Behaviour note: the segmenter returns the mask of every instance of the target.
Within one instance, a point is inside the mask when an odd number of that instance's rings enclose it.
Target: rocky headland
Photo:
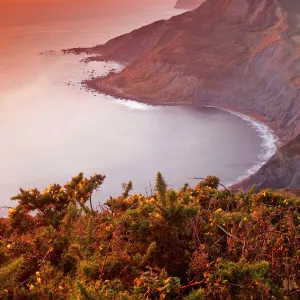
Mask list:
[[[235,109],[259,116],[273,128],[283,141],[287,141],[300,133],[300,98],[299,94],[300,80],[300,46],[289,37],[288,30],[292,28],[288,18],[288,13],[277,0],[252,1],[248,0],[208,0],[195,10],[173,17],[166,21],[161,20],[111,40],[105,44],[89,48],[80,48],[72,50],[86,52],[97,56],[92,59],[122,61],[129,65],[119,73],[112,73],[107,76],[86,81],[87,86],[95,90],[126,99],[132,99],[153,104],[174,105],[212,105]]]
[[[105,44],[89,48],[71,49],[75,52],[85,52],[91,54],[93,60],[113,60],[125,62],[127,66],[119,73],[111,73],[107,76],[85,81],[86,86],[97,91],[117,97],[145,102],[154,105],[188,105],[192,106],[211,105],[223,108],[237,110],[256,117],[270,126],[284,143],[296,138],[292,143],[299,143],[297,136],[300,132],[300,46],[290,36],[299,32],[295,14],[300,11],[298,2],[292,0],[288,3],[275,0],[207,0],[198,8],[167,20],[161,20],[111,40]],[[261,174],[272,164],[272,160],[249,179],[247,186],[261,181]],[[273,183],[265,181],[262,187],[273,187]],[[279,151],[275,156],[281,161],[282,157]],[[295,185],[285,183],[284,187]],[[295,177],[291,182],[298,182]],[[281,164],[277,164],[282,171]],[[295,172],[289,168],[289,172]]]

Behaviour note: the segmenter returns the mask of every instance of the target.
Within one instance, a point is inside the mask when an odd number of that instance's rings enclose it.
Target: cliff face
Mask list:
[[[247,179],[233,187],[235,189],[240,189],[247,190],[256,184],[256,189],[259,190],[265,188],[277,189],[288,188],[300,188],[300,134],[296,138],[288,143],[279,150],[277,152],[258,172],[251,176]]]
[[[122,72],[87,82],[88,86],[102,92],[123,98],[134,99],[154,104],[175,105],[201,105],[205,104],[232,107],[247,112],[261,115],[280,136],[284,140],[295,136],[300,130],[300,99],[299,95],[300,79],[300,47],[286,35],[290,26],[287,13],[277,0],[207,0],[197,9],[172,18],[166,21],[159,21],[112,40],[105,44],[89,49],[89,51],[101,55],[98,59],[119,60],[130,63]]]
[[[194,9],[200,6],[205,0],[178,0],[175,5],[175,8],[182,9]]]

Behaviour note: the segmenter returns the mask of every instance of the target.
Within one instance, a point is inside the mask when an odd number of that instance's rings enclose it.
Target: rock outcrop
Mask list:
[[[238,109],[246,113],[259,115],[269,124],[284,141],[294,137],[300,132],[300,46],[287,35],[291,25],[288,18],[289,14],[277,0],[207,0],[198,8],[165,21],[159,21],[116,38],[103,45],[83,50],[100,56],[95,59],[117,60],[129,63],[121,73],[112,73],[106,77],[94,79],[86,82],[90,88],[122,98],[133,99],[153,104],[174,105],[212,105]]]
[[[194,9],[200,6],[205,0],[178,0],[175,5],[175,8],[182,9],[190,9],[188,10]]]
[[[277,189],[281,189],[286,188],[291,189],[300,188],[300,135],[279,149],[275,155],[269,159],[267,163],[256,173],[251,176],[242,182],[234,186],[233,189],[238,189],[247,190],[251,188],[255,183],[257,191],[266,188]]]

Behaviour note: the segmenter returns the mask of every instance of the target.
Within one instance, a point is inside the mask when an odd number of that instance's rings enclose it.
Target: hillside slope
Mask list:
[[[201,105],[206,104],[233,108],[262,116],[284,141],[294,137],[300,132],[300,101],[299,97],[300,77],[300,47],[286,34],[291,26],[288,19],[288,15],[277,0],[208,0],[197,9],[174,17],[166,21],[159,21],[114,39],[104,45],[100,45],[84,51],[100,55],[99,59],[126,61],[130,64],[121,72],[86,82],[90,88],[122,98],[133,99],[153,104],[174,105]]]
[[[92,57],[91,59],[103,61],[108,60],[113,60],[121,62],[128,63],[134,61],[138,57],[143,56],[147,51],[153,47],[155,47],[164,33],[165,29],[165,20],[160,20],[148,25],[144,26],[131,32],[112,39],[103,45],[98,45],[94,47],[90,48],[76,48],[68,50],[62,50],[65,52],[73,52],[77,53],[84,52],[95,55],[101,55],[97,57]]]
[[[175,5],[175,8],[182,9],[194,9],[200,6],[205,0],[178,0]]]
[[[233,187],[236,189],[240,189],[247,190],[255,184],[256,186],[256,190],[260,190],[266,188],[276,189],[289,188],[300,188],[300,134],[295,139],[291,141],[278,150],[276,154],[268,160],[268,161],[259,171],[248,178],[239,184]]]

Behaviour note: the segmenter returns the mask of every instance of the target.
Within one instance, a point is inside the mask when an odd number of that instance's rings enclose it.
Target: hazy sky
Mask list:
[[[85,14],[90,11],[90,7],[94,6],[94,12],[100,15],[99,10],[103,11],[104,10],[114,11],[115,9],[122,9],[122,5],[119,3],[126,3],[126,7],[135,11],[139,11],[138,7],[147,7],[147,5],[160,5],[162,0],[126,0],[122,1],[118,0],[0,0],[0,25],[7,22],[7,20],[19,20],[23,19],[23,16],[29,14],[37,18],[43,18],[48,19],[50,15],[57,14],[57,18],[63,17],[63,18],[67,19],[78,13],[84,18]],[[163,0],[165,6],[172,8],[176,0]],[[79,4],[81,7],[82,11],[75,9]]]
[[[87,4],[91,3],[100,4],[104,5],[109,6],[119,5],[120,1],[118,0],[0,0],[0,5],[11,6],[10,4],[14,5],[17,4],[43,4],[43,3],[48,5],[52,3],[56,3],[54,4],[60,3],[64,4],[66,3],[70,4],[79,3]],[[124,4],[131,6],[136,6],[134,5],[142,6],[143,4],[150,3],[160,3],[161,0],[124,0]],[[164,2],[171,2],[169,3],[173,5],[173,1],[175,5],[176,0],[172,1],[173,0],[164,0]]]
[[[0,4],[15,3],[51,3],[56,2],[54,3],[61,2],[68,2],[71,4],[75,2],[84,2],[82,3],[91,2],[102,3],[109,4],[113,4],[117,2],[117,0],[70,0],[72,1],[68,0],[0,0]],[[131,0],[129,1],[127,0],[123,2],[127,4],[127,2],[134,3],[134,2],[139,3],[142,1],[143,2],[149,2],[149,0]]]

